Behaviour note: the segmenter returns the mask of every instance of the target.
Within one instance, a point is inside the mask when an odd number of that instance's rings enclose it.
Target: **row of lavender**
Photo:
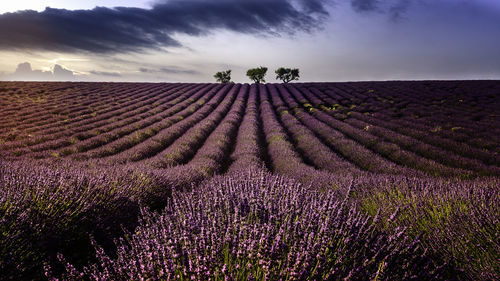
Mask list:
[[[341,180],[331,177],[335,185],[327,189],[314,185],[303,185],[292,179],[295,175],[273,176],[263,170],[254,151],[237,144],[232,153],[224,149],[227,145],[220,142],[237,132],[237,124],[250,125],[236,115],[241,108],[236,106],[234,111],[214,133],[189,164],[158,170],[143,169],[140,165],[109,167],[76,165],[69,168],[68,163],[32,166],[25,162],[2,162],[0,184],[3,192],[0,198],[1,230],[0,245],[2,279],[15,280],[22,276],[28,279],[43,279],[44,272],[50,276],[55,276],[64,280],[99,280],[154,279],[211,278],[270,279],[298,280],[337,279],[424,279],[493,280],[497,278],[499,253],[498,228],[500,210],[498,202],[500,179],[458,180],[381,175],[343,175]],[[199,183],[213,173],[225,170],[216,159],[230,154],[234,159],[227,175]],[[116,258],[111,240],[122,236]],[[309,170],[311,177],[327,180],[321,173]],[[98,263],[94,265],[90,256],[94,250],[96,246]],[[242,167],[241,163],[257,164]],[[287,151],[272,150],[278,154]]]
[[[52,112],[47,112],[43,118],[48,121],[48,125],[42,126],[36,122],[12,120],[19,125],[14,128],[18,130],[23,130],[20,124],[26,123],[31,128],[25,128],[26,133],[30,133],[33,137],[27,140],[22,138],[18,141],[10,144],[10,147],[35,146],[47,142],[59,139],[59,143],[71,138],[77,141],[89,138],[88,133],[96,135],[107,131],[103,126],[117,125],[113,123],[126,121],[129,118],[137,118],[137,115],[150,111],[154,112],[156,107],[169,101],[164,100],[158,101],[158,99],[173,92],[176,96],[183,92],[179,87],[172,87],[174,91],[165,91],[166,89],[157,89],[154,91],[142,91],[141,89],[123,90],[127,95],[123,96],[118,93],[113,93],[109,95],[120,102],[115,105],[109,105],[104,109],[99,111],[95,111],[95,116],[76,110],[75,114],[75,118],[68,118],[66,122],[55,122],[50,119]],[[60,147],[65,144],[54,145],[46,145],[45,149],[55,148]],[[34,148],[33,151],[41,151],[44,147]],[[79,94],[87,97],[88,93],[84,92]],[[35,118],[40,119],[40,115]]]
[[[53,273],[51,266],[46,266],[45,271],[50,280],[146,280],[376,280],[382,279],[399,280],[418,280],[445,279],[455,273],[448,266],[434,263],[419,240],[408,236],[404,228],[387,231],[379,231],[376,224],[392,222],[377,215],[373,220],[354,208],[348,197],[341,200],[331,193],[324,194],[290,180],[260,172],[254,173],[241,172],[230,177],[218,177],[188,193],[175,194],[161,214],[142,209],[139,228],[117,242],[117,258],[112,258],[94,241],[97,261],[81,269],[76,268],[62,255],[58,256],[67,271],[61,276]]]
[[[98,229],[96,240],[106,245],[106,237],[120,237],[119,225],[131,223],[131,229],[140,204],[161,210],[179,191],[193,188],[195,184],[217,173],[230,172],[232,178],[242,178],[242,171],[256,171],[263,168],[313,185],[315,191],[323,190],[338,200],[349,194],[359,210],[375,216],[380,207],[380,213],[388,222],[374,224],[381,233],[402,235],[406,233],[415,239],[421,235],[421,241],[409,242],[427,250],[426,258],[431,259],[430,275],[443,274],[487,280],[494,276],[498,250],[495,238],[498,221],[497,194],[498,179],[478,180],[474,182],[451,182],[458,189],[449,188],[450,180],[426,179],[413,179],[423,174],[415,169],[416,165],[394,165],[391,158],[379,153],[380,146],[363,146],[364,135],[336,121],[336,115],[329,116],[328,109],[321,101],[329,98],[314,90],[314,95],[299,87],[285,87],[281,85],[231,85],[215,88],[207,93],[208,97],[181,111],[185,114],[171,119],[163,130],[159,130],[150,136],[118,154],[110,153],[108,158],[90,160],[81,165],[76,162],[57,163],[44,170],[25,168],[27,162],[17,163],[5,162],[3,185],[10,192],[2,200],[4,230],[5,262],[2,267],[15,275],[20,268],[32,273],[30,263],[39,270],[44,260],[54,265],[55,249],[60,249],[68,260],[81,263],[89,249],[88,234]],[[348,273],[355,277],[382,278],[387,271],[394,280],[403,276],[397,266],[380,261],[376,271],[354,261],[363,254],[351,253],[353,260],[342,268],[359,269]],[[236,257],[236,265],[228,272],[217,273],[217,267],[210,269],[216,274],[235,274],[282,277],[293,279],[292,275],[283,277],[282,269],[274,267],[266,273],[259,260],[253,271],[241,269],[241,256],[256,251],[243,245],[242,254]],[[192,271],[184,253],[190,249],[180,247],[179,252],[172,252],[186,272],[173,272],[178,276],[200,274],[207,271]],[[322,263],[313,256],[296,265],[311,278],[321,278],[317,271],[307,267],[311,260],[318,262],[319,267],[335,268],[335,263]],[[125,261],[128,256],[122,256],[119,264],[104,263],[103,275],[116,269],[121,274],[126,274],[124,264],[137,262],[138,256]],[[121,162],[136,162],[123,168],[90,168]],[[406,177],[375,176],[361,170],[401,174]],[[154,243],[154,236],[138,237],[138,243]],[[94,179],[99,174],[116,174],[122,177],[98,178]],[[61,166],[77,166],[77,172],[61,170]],[[75,258],[69,254],[76,244],[79,248]],[[165,274],[166,268],[163,273],[145,271],[143,276],[153,278],[149,274]],[[348,192],[349,182],[356,179],[355,188]],[[341,278],[346,271],[336,270],[339,274],[332,278]],[[90,270],[99,276],[100,269],[93,266]],[[138,265],[146,266],[150,260],[141,260]],[[217,189],[218,183],[208,183],[211,189]],[[140,254],[148,257],[155,254],[147,251]],[[407,226],[407,233],[395,228]],[[151,170],[150,166],[171,168]],[[402,249],[409,245],[407,240],[400,245]],[[231,267],[231,257],[223,263]],[[62,214],[67,220],[56,221]],[[416,263],[412,254],[406,257]],[[415,159],[422,161],[416,155],[408,154]],[[207,263],[202,263],[198,269],[203,269]],[[173,231],[182,226],[174,224]],[[463,172],[449,167],[452,172]],[[216,247],[227,247],[216,242]],[[290,251],[291,258],[297,253]],[[202,239],[194,234],[193,239]],[[464,217],[464,210],[470,211]],[[417,273],[416,278],[424,278]],[[205,98],[204,92],[198,95]]]
[[[116,85],[113,89],[101,84],[101,87],[88,85],[75,85],[66,89],[62,92],[44,92],[44,98],[39,97],[33,101],[33,96],[37,97],[37,94],[33,93],[32,89],[26,89],[19,94],[15,93],[16,98],[11,110],[7,105],[5,110],[6,114],[5,118],[12,119],[11,123],[15,123],[22,129],[28,129],[32,132],[47,126],[59,125],[59,123],[66,123],[69,121],[76,121],[90,117],[89,113],[93,112],[87,106],[91,105],[95,108],[107,108],[110,104],[118,106],[120,102],[114,104],[116,100],[123,102],[140,93],[140,89],[146,86],[137,87],[136,91],[131,91],[127,85]],[[2,93],[5,99],[9,99],[9,93]],[[16,138],[24,138],[28,135],[20,135]],[[11,127],[7,123],[4,128]],[[53,95],[59,95],[60,97],[56,96],[53,100]],[[154,88],[150,85],[149,88]]]
[[[499,157],[483,149],[475,148],[451,139],[435,136],[426,131],[408,128],[397,120],[389,122],[368,115],[350,111],[348,118],[334,109],[337,101],[344,102],[348,97],[351,102],[362,95],[347,94],[339,84],[333,87],[338,92],[332,94],[332,84],[307,84],[285,88],[277,86],[286,104],[273,104],[273,109],[289,122],[298,122],[310,129],[308,140],[297,140],[303,136],[286,129],[297,151],[302,151],[303,161],[317,168],[332,171],[332,167],[329,168],[313,163],[323,161],[314,156],[304,154],[310,153],[312,147],[320,151],[333,150],[326,154],[316,153],[321,157],[331,159],[342,157],[350,161],[349,165],[343,167],[355,166],[361,170],[401,173],[401,168],[383,168],[397,164],[415,170],[436,175],[493,175],[498,174]],[[54,122],[44,126],[37,123],[30,128],[30,123],[22,122],[14,129],[37,135],[29,138],[0,144],[2,151],[9,151],[8,155],[25,156],[37,158],[61,157],[70,156],[75,159],[82,159],[108,157],[120,159],[119,162],[138,161],[161,153],[191,126],[209,114],[210,110],[204,103],[212,98],[211,94],[218,90],[212,85],[174,85],[157,86],[149,91],[137,90],[140,94],[130,93],[126,97],[135,97],[130,101],[104,108],[95,116],[78,116],[78,109],[69,124]],[[368,150],[360,153],[352,149]],[[285,116],[291,112],[295,117]],[[274,85],[268,85],[269,89],[274,89]],[[330,87],[323,91],[317,89]],[[311,146],[311,139],[315,144]]]
[[[313,136],[309,130],[300,124],[296,128],[298,121],[291,116],[285,115],[284,120],[288,120],[294,125],[287,125],[285,129],[295,131],[290,143],[289,142],[290,135],[282,134],[284,142],[289,143],[291,153],[276,153],[277,157],[270,169],[278,173],[291,174],[299,179],[303,179],[307,182],[317,178],[323,178],[326,186],[335,186],[334,181],[328,173],[311,173],[314,168],[339,173],[343,170],[355,172],[359,169],[340,158]],[[150,163],[165,163],[169,161],[173,164],[180,164],[168,159],[162,159],[161,153],[166,148],[167,156],[186,160],[180,160],[185,163],[201,144],[200,140],[209,132],[195,132],[198,136],[194,143],[189,143],[190,136],[184,136],[176,141],[180,144],[181,150],[175,145],[168,147],[189,128],[204,118],[210,111],[209,103],[200,112],[184,120],[185,115],[175,116],[170,120],[163,120],[167,127],[177,120],[182,121],[167,130],[163,130],[154,138],[143,143],[139,142],[160,131],[162,127],[154,129],[149,128],[147,133],[140,132],[136,133],[139,137],[135,138],[119,139],[118,151],[128,148],[137,143],[141,144],[121,153],[120,162],[144,160]],[[415,174],[416,172],[410,169],[396,166],[352,140],[345,137],[350,137],[362,144],[370,143],[377,144],[375,152],[384,152],[383,145],[357,132],[352,132],[341,123],[336,122],[332,128],[327,127],[332,123],[321,122],[301,112],[290,96],[284,91],[284,97],[299,119],[307,125],[333,150],[365,170],[381,172]],[[439,174],[453,174],[453,169],[447,169],[429,165],[429,161],[420,164],[417,156],[415,161],[410,157],[394,157],[394,151],[398,152],[398,146],[388,144],[389,159],[398,161],[403,164],[409,164],[425,170]],[[282,143],[270,144],[274,141],[272,133],[266,132],[266,136],[272,135],[265,144],[271,148],[275,147],[279,150],[284,150]],[[305,162],[311,165],[303,164],[299,165],[294,168],[281,169],[279,162],[287,164]],[[296,89],[290,88],[294,96],[302,102],[308,102]],[[111,150],[105,146],[99,148],[106,154],[113,154],[116,150],[116,146]],[[308,97],[312,102],[317,104],[319,99],[309,93]],[[261,87],[261,96],[265,102],[266,87]],[[273,105],[279,108],[283,106],[275,103],[279,100],[274,93]],[[318,119],[322,121],[326,116],[320,112],[312,112],[320,115]],[[265,115],[262,119],[266,121],[264,125],[273,119]],[[299,157],[292,156],[296,153],[295,149],[302,152]],[[192,114],[197,108],[190,108],[187,112]],[[156,154],[154,161],[146,158]],[[105,135],[101,137],[106,140],[113,139]],[[175,156],[170,155],[167,151],[175,151]],[[199,108],[203,103],[204,99],[197,103]],[[458,169],[457,174],[467,173]],[[274,86],[268,85],[273,93]],[[339,128],[344,135],[334,129]],[[310,176],[314,174],[322,174],[322,176]],[[275,127],[282,127],[280,123]],[[211,125],[216,126],[217,121]],[[270,148],[271,158],[273,153]],[[190,99],[191,103],[196,99]],[[223,163],[226,159],[220,159]],[[331,118],[327,121],[335,120]],[[115,154],[112,159],[116,159]],[[221,101],[216,99],[215,102]]]
[[[418,130],[410,123],[399,124],[399,120],[394,118],[390,121],[378,119],[367,114],[363,114],[353,111],[348,111],[348,116],[335,112],[334,106],[336,101],[331,96],[313,88],[309,91],[306,87],[299,87],[305,92],[310,92],[307,96],[314,107],[309,108],[320,120],[329,122],[344,133],[364,144],[366,147],[383,146],[379,148],[373,147],[376,151],[397,163],[412,163],[408,156],[392,156],[394,149],[388,147],[384,148],[383,141],[388,141],[390,146],[396,145],[410,152],[444,165],[467,170],[471,170],[484,175],[497,175],[500,159],[493,149],[489,151],[484,148],[480,149],[449,138],[437,136],[426,130]],[[416,165],[421,162],[420,167],[425,170],[425,166],[435,166],[437,165],[425,161],[412,161]],[[432,167],[428,170],[441,170],[445,173],[454,173],[443,168]],[[322,99],[311,98],[311,92]],[[325,113],[337,119],[326,117]],[[315,112],[316,108],[321,109]],[[495,113],[497,110],[490,113]]]
[[[322,86],[317,88],[330,94],[342,104],[347,107],[353,107],[352,110],[385,118],[389,121],[409,125],[425,132],[431,132],[436,135],[468,143],[474,147],[490,149],[496,147],[498,142],[497,136],[499,132],[495,124],[499,122],[498,109],[499,102],[497,97],[499,89],[497,81],[486,81],[454,82],[450,81],[443,84],[436,82],[409,82],[363,83]],[[444,86],[455,86],[453,91]]]

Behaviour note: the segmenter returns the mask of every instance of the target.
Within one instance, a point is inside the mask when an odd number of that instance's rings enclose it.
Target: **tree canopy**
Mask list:
[[[216,77],[216,81],[222,83],[230,83],[231,81],[231,70],[225,70],[227,71],[223,71],[217,72],[214,76],[215,79]]]
[[[276,79],[282,80],[285,83],[287,83],[294,80],[298,80],[299,78],[299,69],[295,68],[293,68],[295,69],[279,67],[275,72],[277,76],[276,75]]]
[[[246,74],[250,79],[256,83],[265,82],[265,80],[264,78],[268,69],[267,67],[262,67],[261,65],[261,67],[250,69],[248,70]]]

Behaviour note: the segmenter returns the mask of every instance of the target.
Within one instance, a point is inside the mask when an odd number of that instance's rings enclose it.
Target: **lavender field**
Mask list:
[[[483,81],[426,81],[260,84],[21,82],[0,82],[0,280],[500,280],[500,81]]]

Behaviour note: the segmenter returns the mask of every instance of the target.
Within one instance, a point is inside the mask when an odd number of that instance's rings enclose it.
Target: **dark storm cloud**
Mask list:
[[[333,1],[323,0],[301,0],[300,3],[302,6],[305,12],[310,13],[315,13],[319,14],[328,15],[328,13],[326,9],[326,6],[328,3]]]
[[[320,19],[327,15],[323,0],[275,0],[271,1],[261,0],[237,0],[203,1],[173,0],[156,3],[151,9],[124,7],[111,8],[97,7],[91,10],[68,10],[47,8],[41,12],[29,10],[0,14],[0,49],[14,50],[25,49],[31,50],[74,51],[78,50],[99,53],[138,51],[145,49],[156,49],[167,46],[180,46],[179,42],[172,38],[173,34],[179,33],[197,36],[208,34],[215,29],[226,29],[238,32],[256,34],[270,34],[293,33],[297,31],[309,32],[320,26]]]
[[[411,0],[404,0],[386,1],[386,2],[378,0],[351,0],[351,5],[353,9],[357,12],[361,13],[377,11],[378,12],[387,13],[390,17],[390,19],[394,21],[398,21],[402,19],[404,15],[409,8],[413,1]]]
[[[355,11],[360,12],[367,12],[376,10],[378,6],[379,2],[378,0],[351,0],[351,5]]]
[[[404,15],[409,8],[411,4],[412,1],[410,0],[401,0],[396,3],[396,4],[391,7],[390,6],[389,13],[390,15],[392,20],[397,21],[403,18],[405,16]]]

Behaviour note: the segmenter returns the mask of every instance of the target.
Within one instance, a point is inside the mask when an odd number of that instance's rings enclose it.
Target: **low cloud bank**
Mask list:
[[[60,65],[56,64],[53,67],[51,71],[34,70],[29,62],[19,63],[13,74],[3,75],[1,80],[26,81],[70,81],[75,80],[75,76],[73,71],[67,69]]]

